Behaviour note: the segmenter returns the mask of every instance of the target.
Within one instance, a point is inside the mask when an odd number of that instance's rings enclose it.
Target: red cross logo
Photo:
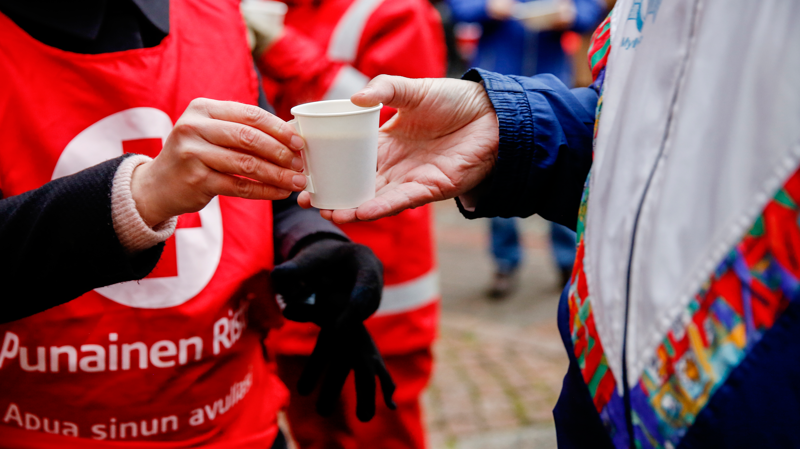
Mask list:
[[[174,234],[166,241],[162,255],[158,263],[154,269],[146,278],[150,278],[173,277],[178,276],[177,261],[177,252],[175,235]],[[162,148],[162,138],[144,138],[142,139],[127,140],[122,141],[123,153],[129,153],[142,154],[154,158],[158,155]],[[202,227],[202,222],[198,212],[180,215],[178,218],[177,229]]]

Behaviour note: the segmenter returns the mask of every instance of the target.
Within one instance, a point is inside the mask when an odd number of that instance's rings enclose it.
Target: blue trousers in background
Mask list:
[[[550,222],[550,234],[551,242],[554,258],[559,269],[564,270],[571,271],[576,255],[576,233],[568,228],[562,225]]]
[[[514,272],[518,267],[522,259],[522,249],[519,234],[517,227],[516,218],[503,218],[495,217],[490,219],[491,225],[491,250],[498,272],[506,274]],[[572,267],[576,252],[576,234],[567,227],[550,222],[551,231],[550,235],[554,258],[559,270],[568,270]]]

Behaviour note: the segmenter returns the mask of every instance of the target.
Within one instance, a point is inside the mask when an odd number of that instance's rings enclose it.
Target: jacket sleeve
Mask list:
[[[279,116],[285,119],[289,116],[289,109],[295,105],[322,99],[333,83],[335,78],[344,64],[330,60],[327,56],[325,49],[316,42],[292,27],[287,25],[284,30],[284,35],[259,57],[256,62],[262,75],[280,84],[279,96],[273,100],[273,104]]]
[[[297,104],[325,99],[348,98],[366,85],[370,79],[380,74],[388,74],[415,78],[444,76],[446,68],[446,51],[443,32],[438,14],[427,1],[413,0],[386,0],[372,14],[365,25],[354,60],[348,63],[331,59],[326,48],[290,26],[286,27],[284,36],[264,53],[257,61],[262,74],[281,85],[274,105],[280,117],[288,118],[290,108]],[[394,111],[386,107],[380,116],[383,123]]]
[[[496,111],[500,129],[498,158],[493,173],[475,191],[476,199],[474,207],[465,208],[461,200],[457,199],[458,207],[466,218],[501,216],[506,217],[516,216],[525,217],[536,214],[575,230],[582,192],[592,161],[592,144],[595,106],[597,102],[597,93],[591,88],[569,89],[553,75],[544,74],[531,77],[505,76],[480,69],[473,69],[464,75],[465,79],[482,82]]]
[[[273,232],[276,264],[290,259],[302,248],[315,241],[331,238],[346,241],[351,241],[337,226],[321,217],[318,210],[313,208],[303,210],[296,202],[298,194],[294,192],[289,198],[273,202]]]
[[[0,286],[0,322],[8,322],[23,318],[69,301],[95,288],[144,277],[154,268],[160,257],[163,247],[162,243],[131,256],[126,254],[114,231],[111,212],[111,192],[114,175],[124,156],[100,164],[72,175],[54,180],[35,190],[0,200]]]
[[[447,0],[447,3],[451,10],[455,22],[485,22],[492,20],[487,13],[487,0]]]

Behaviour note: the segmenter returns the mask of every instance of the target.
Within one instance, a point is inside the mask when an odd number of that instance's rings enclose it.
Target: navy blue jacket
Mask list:
[[[493,173],[476,189],[480,194],[474,211],[468,212],[457,199],[460,209],[466,218],[527,216],[535,214],[573,229],[577,226],[577,216],[584,184],[592,162],[592,146],[595,111],[598,95],[593,88],[570,89],[554,75],[544,74],[532,77],[506,76],[480,69],[472,69],[464,75],[464,79],[482,81],[496,111],[500,127],[500,141],[498,158]]]

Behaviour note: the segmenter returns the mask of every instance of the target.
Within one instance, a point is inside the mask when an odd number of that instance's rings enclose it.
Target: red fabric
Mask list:
[[[419,397],[429,378],[432,361],[430,347],[436,335],[439,309],[438,298],[431,298],[431,302],[411,310],[372,317],[365,322],[399,387],[394,396],[399,408],[395,413],[379,404],[376,417],[368,424],[360,423],[355,416],[355,395],[351,376],[342,395],[342,408],[330,418],[320,418],[314,411],[314,399],[293,395],[288,412],[293,434],[303,448],[424,448],[425,440],[419,402]],[[298,104],[321,100],[331,87],[344,64],[327,58],[327,50],[332,33],[353,0],[295,1],[289,1],[285,35],[257,61],[264,77],[264,88],[279,116],[285,119],[291,118],[290,108]],[[444,37],[438,14],[427,0],[383,0],[366,22],[352,67],[370,79],[382,73],[413,78],[444,76],[446,66]],[[343,225],[342,230],[356,242],[368,245],[383,263],[385,285],[391,286],[413,281],[432,272],[436,265],[432,232],[432,211],[429,205],[374,222]],[[270,334],[269,347],[278,353],[282,378],[293,388],[306,357],[285,357],[289,355],[305,356],[311,353],[318,334],[318,327],[307,323],[286,322],[283,328]],[[381,111],[381,125],[397,111],[387,107]]]
[[[257,65],[265,77],[264,88],[278,115],[286,120],[291,119],[290,108],[296,105],[321,100],[332,84],[344,63],[328,59],[327,50],[333,30],[354,0],[325,0],[317,2],[290,1],[286,19],[285,35],[264,53]],[[437,11],[425,0],[384,0],[368,19],[360,41],[353,67],[370,79],[382,73],[413,78],[442,77],[446,73],[446,50],[441,23]],[[392,112],[388,112],[380,117],[384,122]]]
[[[353,0],[326,0],[321,2],[290,2],[286,18],[286,34],[259,59],[258,64],[264,76],[264,87],[279,116],[285,119],[291,119],[290,108],[298,104],[321,100],[344,64],[327,58],[327,47],[334,29]],[[445,74],[445,49],[439,16],[425,0],[384,0],[367,21],[353,67],[370,78],[382,73],[410,77],[439,77]],[[369,245],[384,264],[386,286],[413,280],[435,268],[434,249],[431,232],[432,212],[429,205],[374,222],[345,225],[341,227],[353,241]],[[373,317],[366,323],[381,350],[394,355],[430,346],[435,336],[439,309],[434,304],[404,313]],[[279,354],[310,355],[318,333],[316,326],[306,323],[287,322],[279,332],[271,334],[270,345]],[[381,124],[397,111],[385,107],[381,115]]]
[[[275,303],[269,291],[267,271],[273,262],[271,203],[220,197],[194,217],[185,218],[172,243],[176,252],[162,256],[163,271],[138,283],[126,283],[86,294],[66,304],[25,319],[0,326],[0,337],[6,350],[0,366],[0,446],[33,448],[178,447],[269,447],[276,436],[276,415],[289,395],[262,356],[260,341],[264,328],[274,322]],[[121,154],[127,148],[145,148],[149,153],[196,96],[256,104],[258,85],[246,42],[246,33],[236,0],[171,0],[171,33],[158,47],[99,55],[80,55],[41,45],[0,14],[0,96],[3,105],[0,109],[0,187],[7,197],[44,185],[66,164],[78,169]],[[178,302],[144,305],[154,297]],[[201,248],[199,257],[185,257],[189,248]]]
[[[353,376],[349,376],[342,394],[339,408],[330,418],[323,418],[315,413],[316,393],[309,396],[301,396],[296,392],[295,387],[307,359],[299,356],[282,356],[278,357],[279,375],[291,389],[291,405],[287,413],[292,434],[300,449],[359,449],[370,448],[393,449],[423,449],[427,446],[419,399],[430,378],[433,360],[430,350],[425,349],[402,355],[385,357],[385,362],[397,385],[394,398],[398,408],[394,411],[388,409],[379,398],[375,417],[368,423],[359,422],[355,414],[356,400]]]

